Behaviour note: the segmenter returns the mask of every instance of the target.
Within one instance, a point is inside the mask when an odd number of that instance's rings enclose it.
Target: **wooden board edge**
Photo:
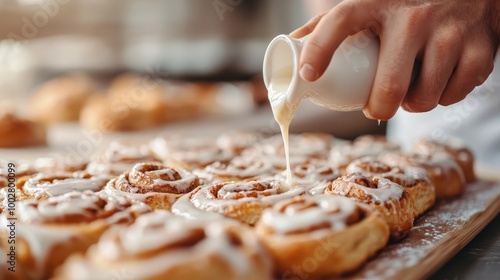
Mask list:
[[[439,241],[433,249],[426,253],[423,261],[412,267],[401,270],[390,279],[405,279],[412,280],[427,279],[469,243],[497,216],[500,211],[500,194],[489,200],[484,210],[475,214],[460,227],[452,231]],[[462,235],[464,236],[459,240],[455,240]]]

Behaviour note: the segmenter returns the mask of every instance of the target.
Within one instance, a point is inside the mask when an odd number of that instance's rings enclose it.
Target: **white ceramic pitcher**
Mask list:
[[[287,93],[287,98],[290,104],[300,103],[301,99],[309,99],[316,104],[338,111],[347,111],[360,110],[366,105],[375,77],[379,51],[379,41],[377,37],[367,32],[363,31],[348,37],[339,47],[334,54],[324,74],[317,81],[309,82],[302,79],[299,74],[299,57],[307,37],[295,40],[287,35],[280,35],[273,39],[266,50],[263,65],[263,76],[266,87],[270,88],[273,76],[279,75],[289,81]]]

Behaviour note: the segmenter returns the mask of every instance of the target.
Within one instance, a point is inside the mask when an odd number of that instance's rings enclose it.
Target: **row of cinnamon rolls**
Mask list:
[[[290,189],[283,181],[284,158],[278,137],[264,137],[248,132],[233,132],[214,140],[171,137],[160,137],[147,144],[116,142],[88,164],[63,164],[55,160],[44,159],[31,166],[19,166],[16,188],[16,207],[19,273],[15,274],[20,279],[87,279],[94,274],[108,278],[156,279],[217,278],[226,279],[269,279],[275,274],[295,276],[299,267],[309,276],[325,276],[340,275],[357,269],[391,240],[396,241],[408,234],[416,218],[432,207],[436,198],[460,195],[467,180],[473,180],[472,155],[467,149],[448,146],[429,141],[419,142],[418,152],[404,153],[395,145],[382,138],[367,135],[352,142],[341,141],[324,134],[293,135],[291,143],[293,170],[298,185]],[[0,198],[4,198],[0,229],[1,249],[8,252],[9,193],[0,179]]]

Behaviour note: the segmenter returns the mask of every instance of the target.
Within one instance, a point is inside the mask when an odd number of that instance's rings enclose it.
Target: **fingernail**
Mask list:
[[[367,117],[369,119],[375,120],[374,116],[373,118],[372,116],[367,109],[363,109],[363,112],[366,118]]]
[[[309,64],[305,64],[301,67],[300,72],[300,74],[303,79],[307,81],[313,81],[317,79],[317,71]]]

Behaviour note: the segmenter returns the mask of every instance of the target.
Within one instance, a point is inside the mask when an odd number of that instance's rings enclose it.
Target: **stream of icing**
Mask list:
[[[290,87],[293,68],[289,67],[276,72],[271,79],[268,91],[268,96],[272,109],[274,117],[280,127],[281,132],[284,144],[286,160],[286,171],[287,177],[286,184],[289,189],[294,185],[293,176],[290,163],[289,138],[289,126],[298,107],[302,101],[302,97],[297,97],[291,100],[290,97]]]

